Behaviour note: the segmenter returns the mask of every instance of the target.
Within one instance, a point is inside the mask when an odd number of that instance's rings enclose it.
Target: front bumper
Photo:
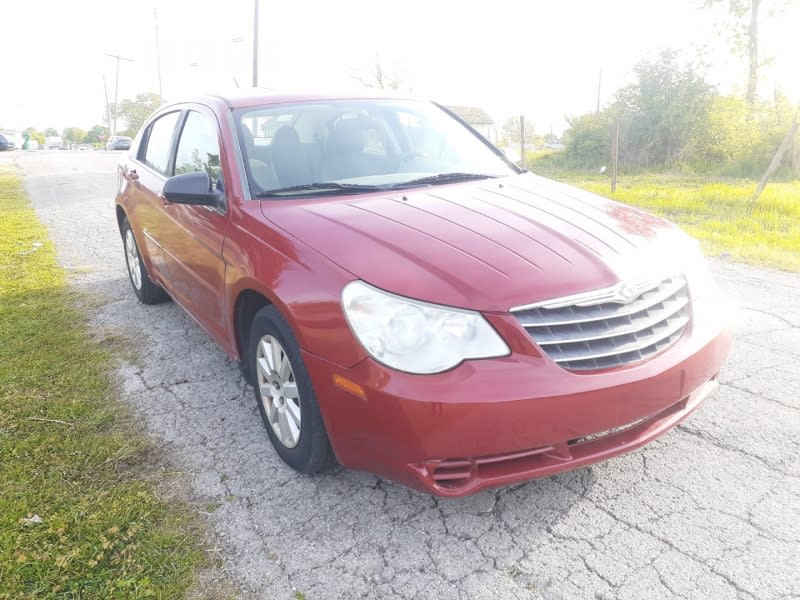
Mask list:
[[[442,496],[463,496],[487,488],[533,479],[597,462],[640,447],[675,426],[697,408],[716,386],[717,375],[730,350],[731,334],[710,308],[707,315],[697,314],[682,338],[667,350],[639,364],[590,373],[565,371],[540,352],[511,315],[489,315],[490,322],[511,342],[512,355],[503,358],[469,361],[446,373],[421,376],[397,372],[368,359],[347,369],[305,352],[303,357],[315,387],[332,446],[340,462],[347,467],[370,471],[408,486]],[[357,383],[364,389],[366,398],[360,398],[333,384],[335,374]]]

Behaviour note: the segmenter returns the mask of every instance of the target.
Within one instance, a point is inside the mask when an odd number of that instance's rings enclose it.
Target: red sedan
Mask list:
[[[722,304],[695,243],[672,224],[630,207],[520,170],[471,128],[440,105],[406,98],[257,94],[228,97],[208,96],[162,107],[143,126],[120,168],[116,210],[132,287],[144,304],[174,298],[240,365],[251,384],[272,446],[286,463],[303,474],[322,470],[334,460],[443,496],[458,496],[583,466],[640,447],[685,419],[712,391],[731,342]]]

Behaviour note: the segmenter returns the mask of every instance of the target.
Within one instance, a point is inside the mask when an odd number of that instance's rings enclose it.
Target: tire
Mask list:
[[[268,306],[261,309],[254,317],[250,332],[247,360],[252,374],[256,400],[264,425],[274,448],[284,462],[298,472],[308,474],[324,470],[334,462],[332,451],[312,383],[302,359],[297,341],[288,323],[274,306]]]
[[[169,299],[168,294],[158,285],[152,282],[141,257],[133,232],[128,219],[124,218],[122,224],[122,233],[125,259],[130,282],[137,297],[143,304],[150,305],[160,303]]]

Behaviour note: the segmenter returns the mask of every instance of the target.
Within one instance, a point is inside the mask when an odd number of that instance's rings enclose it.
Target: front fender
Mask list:
[[[270,227],[257,215],[242,213],[242,221],[233,226],[225,243],[224,254],[226,262],[226,291],[229,305],[230,331],[236,332],[234,308],[241,294],[251,291],[261,295],[274,305],[289,322],[302,350],[343,366],[352,367],[368,355],[354,337],[346,321],[341,305],[341,290],[354,277],[303,243]]]

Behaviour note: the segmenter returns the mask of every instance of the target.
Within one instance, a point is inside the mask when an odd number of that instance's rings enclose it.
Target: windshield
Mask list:
[[[426,102],[402,100],[342,100],[297,103],[242,109],[235,113],[247,177],[253,197],[303,196],[326,193],[357,193],[384,189],[436,185],[485,177],[507,176],[518,172],[498,151],[436,105]]]

